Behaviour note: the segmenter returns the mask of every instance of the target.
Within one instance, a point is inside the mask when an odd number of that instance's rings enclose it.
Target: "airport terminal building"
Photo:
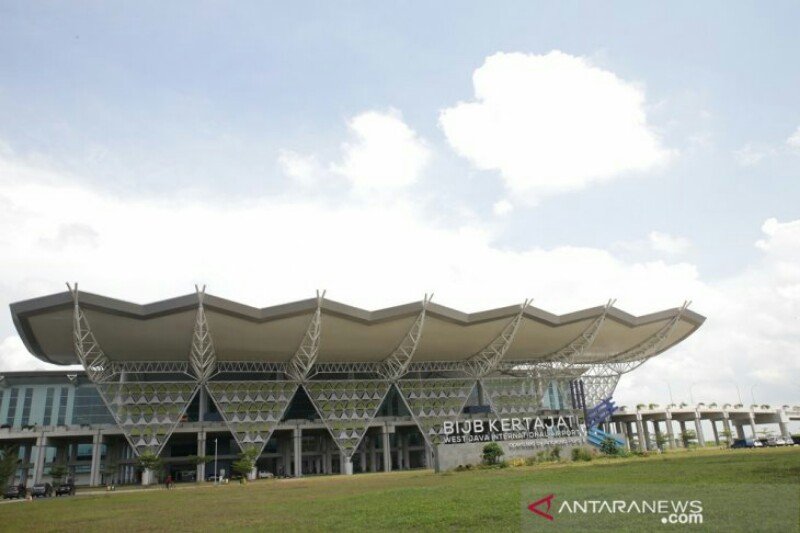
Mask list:
[[[41,360],[64,365],[80,364],[84,370],[8,372],[0,374],[0,445],[19,444],[22,463],[15,480],[30,484],[46,479],[53,464],[66,465],[78,485],[141,483],[143,474],[136,467],[140,453],[159,454],[167,471],[176,480],[194,481],[231,473],[231,463],[242,449],[258,450],[257,470],[283,476],[384,471],[437,466],[441,447],[449,446],[453,422],[510,418],[563,417],[581,421],[588,410],[612,394],[619,377],[687,338],[705,319],[684,306],[635,318],[609,304],[560,316],[523,304],[468,314],[433,303],[426,297],[423,301],[371,312],[325,299],[323,294],[311,299],[260,309],[197,292],[144,306],[76,290],[76,286],[65,292],[11,304],[11,311],[16,328],[29,351]]]

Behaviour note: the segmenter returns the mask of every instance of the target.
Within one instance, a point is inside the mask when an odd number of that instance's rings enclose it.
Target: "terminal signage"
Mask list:
[[[557,416],[518,417],[445,421],[442,428],[444,435],[443,444],[459,444],[489,442],[518,441],[544,441],[548,444],[553,444],[555,439],[581,439],[585,437],[585,431],[574,415]]]

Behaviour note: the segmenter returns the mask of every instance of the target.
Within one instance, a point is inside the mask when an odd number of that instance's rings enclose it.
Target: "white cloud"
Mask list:
[[[673,236],[669,234],[657,231],[651,231],[648,235],[649,246],[655,251],[670,255],[679,255],[688,251],[691,246],[690,241],[683,237]]]
[[[424,292],[436,291],[436,302],[469,311],[516,303],[528,296],[536,297],[536,305],[559,314],[602,303],[613,296],[624,310],[640,314],[678,305],[685,297],[694,299],[693,308],[710,318],[695,336],[622,379],[619,402],[658,401],[667,393],[663,379],[671,380],[676,396],[692,381],[701,382],[694,395],[705,400],[731,401],[734,380],[745,390],[755,384],[764,402],[796,402],[800,366],[800,222],[765,222],[759,263],[736,276],[712,284],[701,279],[692,263],[659,261],[627,261],[604,249],[565,246],[517,251],[498,248],[492,224],[473,223],[444,228],[431,222],[424,205],[402,198],[380,204],[333,205],[323,200],[290,201],[284,198],[255,198],[239,203],[202,202],[179,199],[127,199],[92,191],[0,157],[0,306],[6,309],[9,302],[64,290],[64,280],[78,280],[84,290],[144,303],[190,292],[194,282],[208,283],[210,293],[260,306],[310,297],[316,288],[327,288],[330,298],[370,309],[419,299]],[[0,370],[41,367],[32,356],[26,356],[7,313],[0,318]],[[65,225],[93,228],[94,248],[71,244],[58,249],[44,244]]]
[[[314,155],[305,155],[289,150],[281,150],[279,154],[278,161],[279,166],[284,174],[289,177],[299,185],[305,187],[311,187],[316,185],[321,174],[322,169]]]
[[[755,165],[759,163],[765,158],[769,156],[775,155],[776,152],[774,148],[763,144],[747,143],[740,149],[733,152],[734,158],[739,165],[747,167]]]
[[[786,140],[786,144],[791,148],[796,149],[800,149],[800,125],[795,132]]]
[[[331,165],[331,170],[346,177],[358,192],[392,191],[411,185],[419,179],[424,168],[430,159],[431,153],[425,142],[410,128],[405,124],[399,111],[391,109],[386,112],[370,111],[359,114],[349,121],[348,126],[355,140],[343,144],[343,159],[341,163]]]
[[[673,152],[663,147],[658,136],[647,121],[644,90],[641,86],[622,80],[613,73],[592,65],[588,59],[554,51],[544,55],[531,55],[519,53],[496,53],[472,74],[476,101],[460,103],[441,112],[440,124],[451,146],[480,169],[498,170],[510,190],[529,199],[583,188],[593,183],[612,180],[628,173],[645,172],[665,163]]]
[[[508,214],[513,211],[514,207],[512,203],[506,199],[503,199],[498,201],[493,204],[493,213],[498,216],[503,216]]]

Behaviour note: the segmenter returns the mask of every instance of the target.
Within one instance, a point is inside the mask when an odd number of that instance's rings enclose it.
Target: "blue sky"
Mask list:
[[[343,229],[329,239],[354,239],[365,225],[408,246],[431,238],[427,264],[437,266],[437,239],[450,242],[469,258],[465,235],[478,235],[474,249],[481,265],[517,270],[518,298],[543,296],[543,307],[594,305],[619,294],[632,294],[619,306],[643,313],[690,297],[703,315],[750,297],[784,329],[754,332],[762,351],[727,346],[707,356],[717,336],[685,352],[687,360],[710,357],[766,390],[779,384],[782,397],[799,392],[775,376],[799,352],[798,297],[792,262],[799,254],[800,145],[788,141],[800,126],[800,40],[798,3],[693,2],[537,3],[398,2],[190,3],[54,3],[0,2],[0,152],[6,168],[0,196],[19,209],[29,207],[24,198],[50,198],[51,223],[14,220],[7,226],[26,246],[5,240],[6,280],[0,288],[6,302],[60,289],[64,275],[94,283],[92,288],[141,301],[172,296],[186,258],[174,256],[164,235],[181,238],[169,206],[207,214],[223,227],[244,211],[304,214],[304,223]],[[563,65],[579,62],[615,77],[612,89],[640,95],[643,101],[619,109],[642,112],[646,123],[630,126],[653,142],[659,157],[629,162],[567,190],[550,191],[539,167],[518,169],[531,161],[518,152],[510,162],[502,145],[549,130],[495,131],[499,152],[480,157],[466,145],[483,140],[480,124],[445,126],[442,112],[476,100],[473,75],[498,53],[508,54],[505,75],[536,71],[536,60],[561,50]],[[97,269],[109,259],[105,243],[126,233],[134,222],[116,226],[98,213],[138,216],[158,210],[165,218],[133,247],[138,256],[175,265],[175,274],[156,281],[137,265],[116,278]],[[388,155],[386,173],[397,171],[397,182],[366,183],[348,162],[381,143],[368,140],[383,124],[411,151]],[[595,117],[587,129],[601,133],[570,145],[582,126],[552,145],[565,163],[585,159],[591,168],[593,146],[635,152]],[[416,299],[458,265],[429,277],[419,270],[385,302],[343,283],[337,299],[378,306]],[[553,287],[570,287],[570,275],[591,282],[593,257],[609,263],[600,302],[557,293]],[[282,240],[275,233],[286,228],[266,225],[252,236],[273,253],[263,257],[229,251],[268,264],[275,256],[292,261],[286,243],[313,236],[313,228]],[[222,266],[182,270],[187,288],[199,277],[232,298],[246,292]],[[343,265],[339,274],[283,284],[296,299],[307,297],[301,290],[341,280],[360,256],[327,258]],[[447,304],[493,279],[467,272],[443,292]],[[749,363],[777,350],[782,353],[770,378],[753,375]],[[59,255],[45,257],[26,245],[59,242]],[[376,266],[393,260],[391,247],[374,251]],[[368,165],[369,175],[381,174],[382,147]],[[83,205],[94,205],[98,216],[70,216]],[[719,326],[719,335],[745,321],[741,315]],[[298,175],[287,168],[287,156],[306,165]],[[69,186],[77,198],[71,210],[57,200],[66,197]],[[18,348],[7,316],[0,330]],[[505,96],[504,77],[491,77],[491,86]],[[636,300],[650,286],[665,297]],[[564,277],[550,286],[540,280],[563,271]],[[43,186],[36,192],[19,190],[22,182]],[[273,303],[256,291],[249,303]],[[764,230],[765,221],[777,218],[772,235]],[[743,360],[725,354],[730,350],[750,353]],[[273,280],[292,275],[276,266]],[[506,304],[511,288],[495,291]],[[391,162],[418,161],[405,169]],[[63,246],[77,246],[69,260]],[[175,233],[161,231],[172,219]],[[476,135],[458,144],[456,135]],[[657,385],[636,394],[655,394]]]

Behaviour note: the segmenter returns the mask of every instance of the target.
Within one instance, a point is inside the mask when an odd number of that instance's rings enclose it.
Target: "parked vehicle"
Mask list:
[[[55,496],[68,495],[75,495],[75,485],[70,482],[65,482],[67,483],[62,483],[58,485],[55,490]]]
[[[6,490],[3,495],[4,499],[19,499],[26,498],[28,494],[27,490],[24,486],[20,485],[10,485]]]
[[[31,496],[36,498],[43,497],[53,497],[53,486],[49,483],[38,483],[33,486],[31,490]]]
[[[753,447],[759,448],[765,446],[764,442],[761,440],[754,440],[753,443]]]
[[[217,476],[212,474],[213,475],[209,475],[206,477],[206,481],[211,482],[221,482],[225,479],[221,476]]]
[[[274,478],[274,474],[272,472],[266,471],[259,471],[258,474],[258,478],[261,479],[270,479]]]
[[[735,439],[731,445],[731,448],[734,449],[746,448],[750,448],[754,447],[754,445],[753,441],[749,441],[745,439]]]

